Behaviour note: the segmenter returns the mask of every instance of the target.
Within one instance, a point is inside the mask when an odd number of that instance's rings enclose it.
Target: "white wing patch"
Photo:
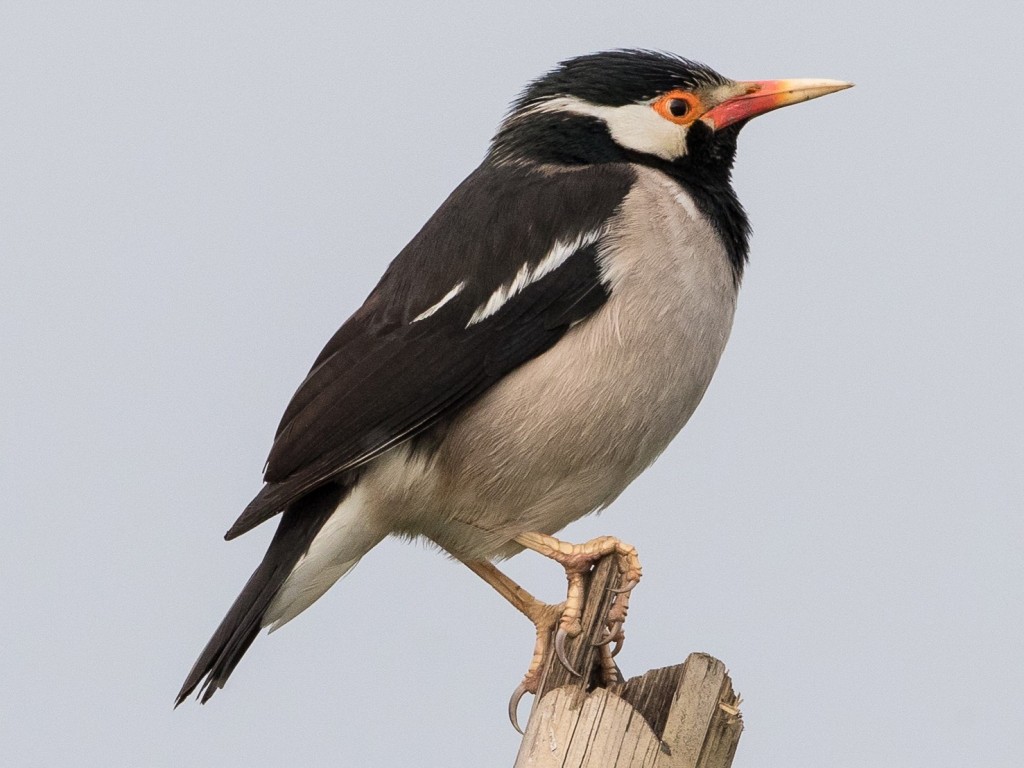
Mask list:
[[[523,265],[509,284],[499,286],[483,305],[477,308],[467,324],[467,328],[495,314],[510,300],[530,285],[536,282],[562,265],[575,253],[597,242],[604,233],[604,229],[600,228],[582,234],[570,241],[556,241],[547,254],[532,268],[527,264]]]
[[[446,294],[437,302],[415,317],[411,322],[415,323],[425,319],[433,315],[446,304],[457,296],[465,288],[465,281],[460,281]]]

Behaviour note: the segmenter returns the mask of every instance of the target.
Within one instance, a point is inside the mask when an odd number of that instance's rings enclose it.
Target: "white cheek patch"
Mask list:
[[[533,107],[530,111],[562,111],[595,117],[605,122],[614,141],[624,148],[656,156],[670,161],[686,155],[686,137],[688,126],[678,125],[662,117],[647,103],[635,103],[616,107],[594,104],[575,97],[562,96],[551,99]]]

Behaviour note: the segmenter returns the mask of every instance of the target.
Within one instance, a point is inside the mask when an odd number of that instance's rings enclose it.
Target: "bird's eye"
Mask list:
[[[667,102],[667,110],[675,117],[684,117],[690,110],[690,104],[686,101],[682,99],[672,99]]]
[[[679,125],[687,125],[700,116],[702,112],[701,101],[697,95],[683,90],[675,90],[661,96],[651,104],[661,117]]]

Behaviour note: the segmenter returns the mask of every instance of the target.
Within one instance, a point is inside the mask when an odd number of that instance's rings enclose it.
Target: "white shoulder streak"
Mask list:
[[[604,232],[602,227],[582,234],[570,241],[557,241],[543,258],[532,268],[527,264],[523,265],[509,284],[499,286],[483,305],[477,308],[467,324],[467,328],[495,314],[510,300],[530,285],[536,282],[562,265],[575,253],[597,242]]]
[[[687,213],[692,220],[698,220],[699,214],[693,199],[686,191],[681,191],[676,194],[674,198]]]
[[[651,102],[635,103],[618,106],[599,105],[576,97],[560,96],[544,101],[528,109],[523,115],[539,112],[567,112],[595,117],[605,122],[614,141],[626,148],[660,157],[667,160],[673,160],[685,155],[687,150],[686,141],[687,126],[680,126],[660,116],[651,106]]]
[[[673,194],[673,198],[684,210],[691,220],[697,221],[702,218],[691,195],[675,181],[662,174],[657,174],[658,180],[666,190]]]
[[[411,322],[415,323],[425,319],[433,315],[446,304],[453,299],[465,288],[465,281],[460,281],[446,294],[437,302],[415,317]]]

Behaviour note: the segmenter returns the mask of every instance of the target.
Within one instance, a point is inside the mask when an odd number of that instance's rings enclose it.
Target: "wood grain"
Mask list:
[[[684,663],[656,670],[606,688],[600,686],[593,643],[603,635],[605,615],[620,577],[612,557],[605,557],[589,576],[581,635],[567,645],[569,660],[584,676],[574,677],[550,654],[515,766],[523,768],[730,768],[743,726],[738,697],[723,663],[704,653],[691,653]]]

